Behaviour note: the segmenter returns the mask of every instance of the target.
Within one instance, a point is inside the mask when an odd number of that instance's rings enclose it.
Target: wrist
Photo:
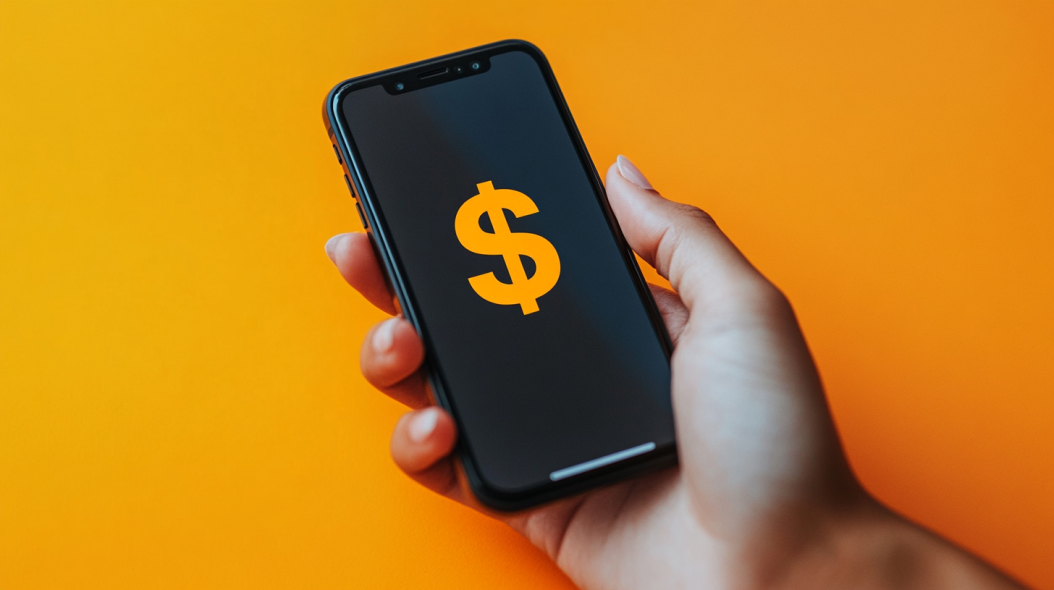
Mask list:
[[[762,587],[789,590],[827,588],[894,589],[926,588],[930,589],[1013,588],[1020,587],[990,566],[948,542],[887,509],[865,494],[859,501],[824,514],[818,518],[811,533],[802,536],[802,541],[779,568],[773,568]]]

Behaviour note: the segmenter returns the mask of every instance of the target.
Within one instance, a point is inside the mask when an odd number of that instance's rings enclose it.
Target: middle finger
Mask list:
[[[360,353],[360,367],[367,381],[387,395],[413,408],[418,408],[430,405],[426,380],[420,368],[424,358],[423,344],[411,324],[400,316],[385,321],[373,327],[367,335]]]

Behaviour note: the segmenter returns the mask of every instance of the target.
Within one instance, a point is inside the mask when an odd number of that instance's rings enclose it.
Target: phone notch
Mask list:
[[[388,93],[394,95],[405,94],[423,88],[486,73],[491,67],[489,56],[482,54],[476,54],[443,61],[424,64],[411,70],[400,72],[385,79],[381,83]]]

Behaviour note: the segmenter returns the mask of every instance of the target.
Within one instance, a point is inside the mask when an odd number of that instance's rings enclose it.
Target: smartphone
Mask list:
[[[602,185],[544,54],[527,42],[512,39],[338,83],[324,101],[324,120],[359,215],[385,271],[399,309],[418,331],[426,348],[425,367],[435,402],[453,415],[459,434],[457,451],[462,479],[481,503],[495,510],[516,511],[676,463],[676,447],[670,392],[670,339],[647,285],[609,207]]]

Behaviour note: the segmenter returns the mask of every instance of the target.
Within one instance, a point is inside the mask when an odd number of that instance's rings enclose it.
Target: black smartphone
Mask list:
[[[369,234],[403,315],[416,327],[426,347],[425,365],[435,402],[451,413],[459,430],[458,454],[464,479],[480,502],[495,510],[520,510],[677,462],[670,392],[670,340],[650,291],[608,205],[603,186],[543,53],[528,42],[513,39],[341,82],[325,98],[324,119],[362,223]]]

